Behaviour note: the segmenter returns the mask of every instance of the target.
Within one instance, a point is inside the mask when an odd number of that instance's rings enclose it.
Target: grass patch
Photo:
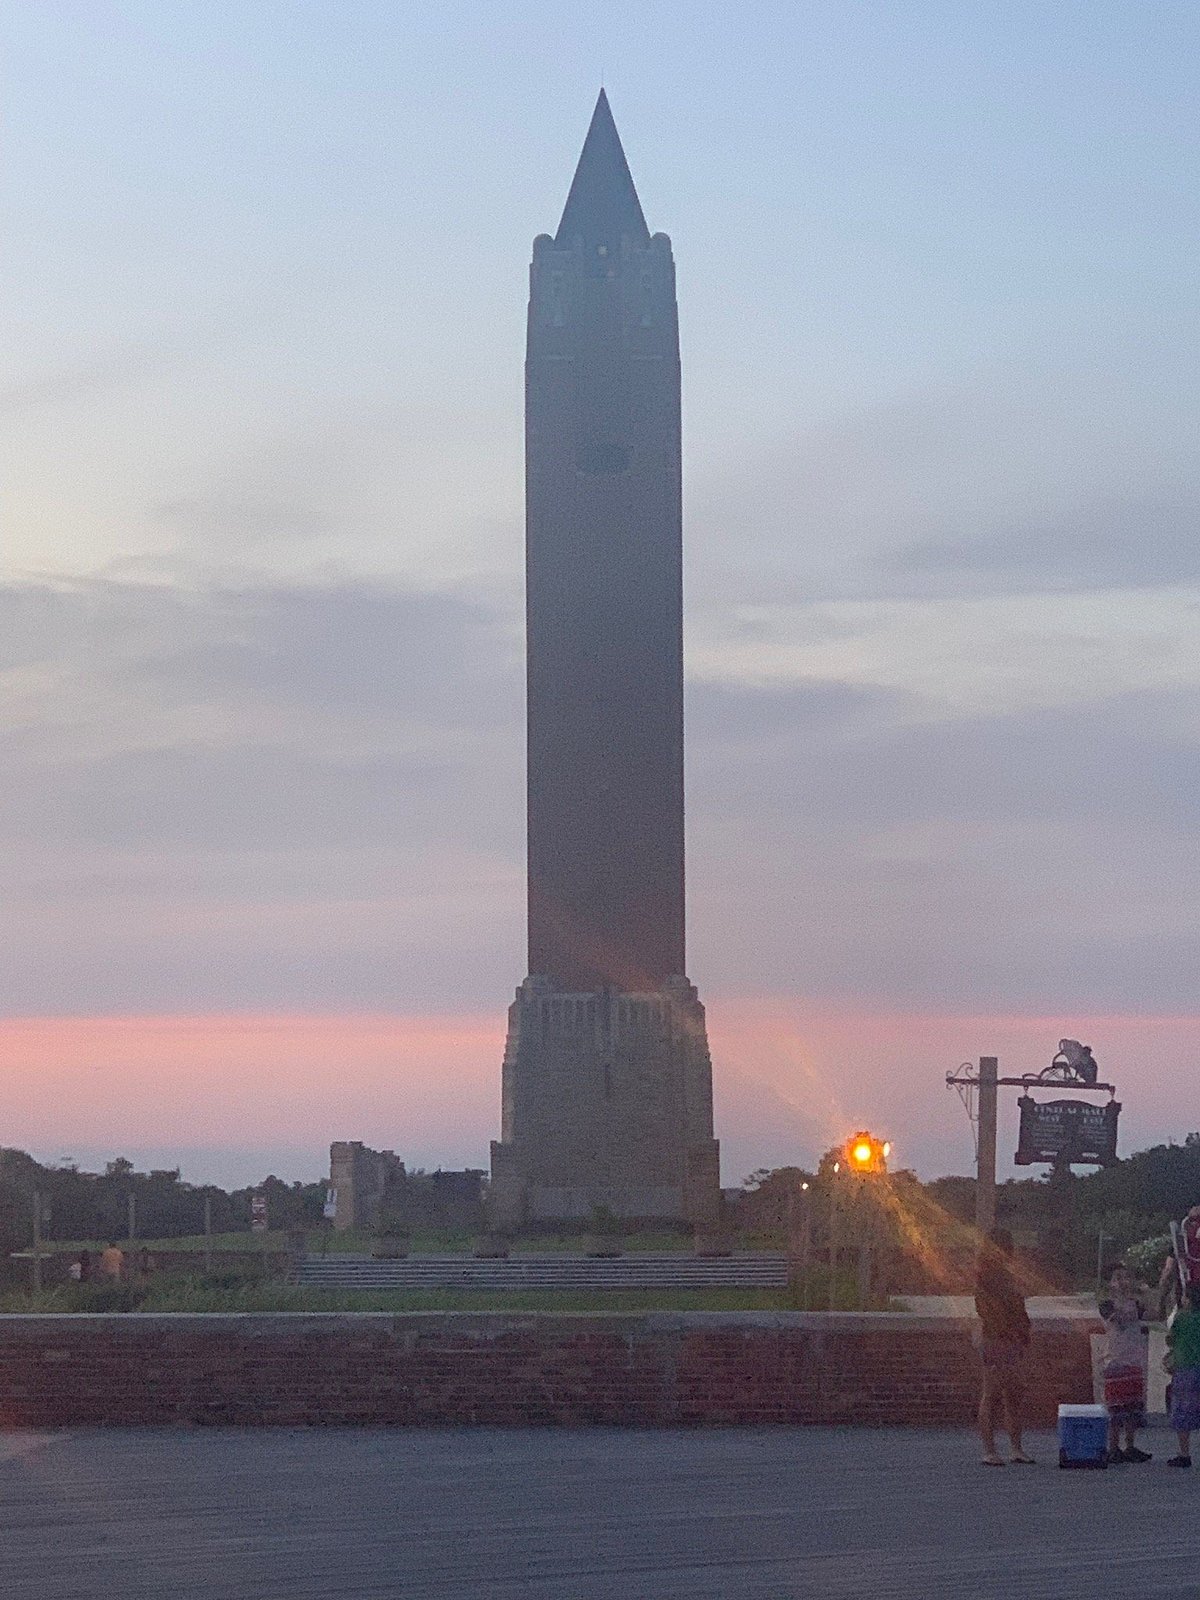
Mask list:
[[[769,1311],[802,1309],[805,1297],[789,1289],[734,1288],[589,1291],[516,1290],[509,1292],[473,1290],[353,1290],[293,1285],[245,1274],[216,1272],[196,1275],[165,1274],[142,1283],[63,1285],[36,1294],[13,1291],[0,1296],[0,1312],[11,1313],[127,1312],[182,1313],[271,1312],[337,1313],[346,1312],[491,1312],[602,1313],[672,1311]],[[849,1286],[838,1297],[840,1309],[857,1309],[856,1299]],[[825,1309],[828,1302],[811,1296],[812,1309]],[[870,1309],[886,1309],[885,1301]]]
[[[210,1246],[214,1254],[229,1252],[281,1252],[288,1248],[288,1235],[281,1230],[258,1234],[246,1231],[214,1234],[209,1241],[202,1235],[115,1241],[127,1253],[140,1251],[202,1253]],[[325,1230],[311,1230],[307,1236],[307,1250],[314,1255],[371,1254],[378,1238],[374,1232]],[[414,1231],[408,1245],[412,1254],[471,1254],[480,1235],[461,1231]],[[623,1253],[691,1252],[692,1237],[669,1231],[656,1232],[645,1231],[616,1240]],[[513,1254],[560,1253],[582,1253],[586,1247],[584,1234],[531,1235],[513,1239],[508,1246]],[[43,1241],[42,1253],[77,1255],[85,1248],[96,1255],[106,1247],[108,1240]]]
[[[281,1231],[253,1233],[247,1231],[215,1234],[208,1240],[203,1234],[153,1239],[116,1239],[116,1244],[128,1255],[147,1249],[152,1255],[156,1252],[180,1252],[202,1254],[209,1245],[214,1254],[232,1252],[280,1252],[288,1250],[287,1235]],[[109,1240],[85,1241],[42,1241],[43,1255],[60,1254],[77,1255],[85,1249],[96,1256],[107,1247]],[[33,1247],[26,1246],[27,1253]]]
[[[507,1244],[512,1255],[534,1254],[584,1253],[592,1235],[577,1234],[535,1234],[513,1238]],[[308,1238],[308,1252],[319,1255],[371,1254],[376,1241],[375,1233],[348,1231],[311,1233]],[[637,1233],[616,1239],[614,1243],[623,1253],[687,1253],[693,1250],[693,1242],[691,1236],[666,1231]],[[409,1237],[410,1254],[471,1254],[480,1235],[472,1233],[415,1231]]]
[[[709,1311],[795,1309],[786,1290],[593,1291],[589,1292],[518,1291],[507,1293],[472,1291],[355,1291],[311,1288],[279,1283],[219,1283],[200,1277],[174,1281],[160,1280],[135,1293],[133,1285],[68,1286],[45,1291],[39,1296],[14,1292],[0,1297],[0,1312],[19,1313],[91,1311],[126,1311],[196,1313],[245,1312],[514,1312],[587,1313],[686,1310]]]
[[[279,1284],[248,1285],[228,1290],[209,1289],[197,1282],[179,1294],[150,1298],[141,1310],[213,1311],[388,1312],[508,1312],[591,1313],[669,1310],[763,1310],[788,1309],[790,1302],[786,1291],[759,1290],[562,1292],[526,1290],[508,1293],[459,1290],[395,1291],[357,1291],[301,1287]]]

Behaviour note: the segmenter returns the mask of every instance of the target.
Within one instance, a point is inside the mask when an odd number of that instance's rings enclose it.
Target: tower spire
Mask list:
[[[674,261],[666,234],[650,237],[604,92],[600,92],[555,241],[538,234],[530,265],[525,376],[528,975],[511,1006],[503,1069],[502,1139],[493,1145],[489,1206],[500,1227],[584,1218],[602,1205],[618,1216],[712,1226],[719,1212],[719,1153],[712,1126],[712,1075],[702,1005],[686,974],[684,805],[680,364]]]
[[[615,250],[623,236],[639,247],[646,247],[650,236],[605,91],[601,87],[555,239],[558,248],[568,248],[579,238],[586,248],[604,245]]]

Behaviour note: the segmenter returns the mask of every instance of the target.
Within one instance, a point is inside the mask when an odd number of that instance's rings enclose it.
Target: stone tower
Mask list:
[[[702,1008],[685,972],[682,658],[680,368],[673,257],[668,236],[648,231],[606,97],[601,90],[556,235],[535,239],[530,278],[526,375],[526,550],[528,773],[528,971],[511,1010],[503,1074],[503,1138],[492,1146],[492,1204],[500,1224],[586,1218],[601,1205],[624,1217],[706,1222],[719,1202],[717,1146],[712,1137],[711,1072]]]

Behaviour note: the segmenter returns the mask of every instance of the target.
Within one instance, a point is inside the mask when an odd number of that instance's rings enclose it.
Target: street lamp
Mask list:
[[[864,1182],[872,1178],[879,1180],[886,1176],[888,1158],[891,1153],[890,1141],[881,1140],[867,1130],[859,1130],[844,1143],[843,1156],[847,1170]],[[858,1297],[860,1308],[865,1309],[870,1299],[873,1275],[873,1258],[877,1245],[877,1222],[875,1205],[865,1190],[858,1190],[862,1204],[854,1206],[859,1229],[858,1248]],[[838,1172],[842,1163],[834,1162],[834,1173]]]
[[[812,1238],[812,1205],[809,1182],[805,1179],[794,1189],[789,1189],[787,1197],[787,1240],[789,1289],[802,1296],[802,1309],[808,1310]]]
[[[890,1142],[880,1140],[865,1129],[855,1134],[845,1143],[845,1158],[848,1169],[862,1175],[886,1173],[887,1159],[891,1152]],[[838,1170],[839,1164],[835,1164],[834,1171]]]

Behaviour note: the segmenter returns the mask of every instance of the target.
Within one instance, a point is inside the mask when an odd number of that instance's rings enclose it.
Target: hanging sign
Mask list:
[[[1120,1103],[1096,1104],[1079,1100],[1036,1101],[1026,1094],[1019,1099],[1020,1121],[1018,1149],[1014,1159],[1020,1165],[1042,1163],[1110,1165],[1117,1160],[1116,1148]]]

